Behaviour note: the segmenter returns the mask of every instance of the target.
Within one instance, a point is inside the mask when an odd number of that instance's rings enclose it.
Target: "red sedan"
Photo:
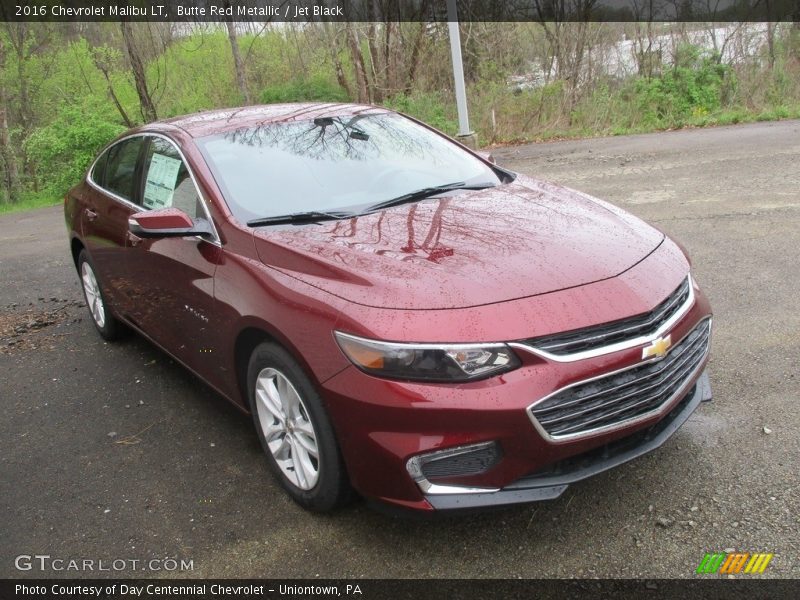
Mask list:
[[[556,498],[573,482],[632,459],[662,444],[710,394],[706,368],[711,334],[711,308],[691,276],[689,259],[678,244],[631,214],[584,194],[508,171],[419,122],[382,108],[355,105],[311,104],[266,106],[207,112],[155,123],[130,131],[105,148],[64,202],[72,253],[95,327],[109,341],[131,328],[158,345],[253,418],[269,464],[283,487],[301,506],[318,511],[333,509],[357,493],[369,499],[422,511],[490,506]]]

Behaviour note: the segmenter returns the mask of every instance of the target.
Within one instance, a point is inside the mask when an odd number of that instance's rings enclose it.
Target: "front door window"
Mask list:
[[[178,152],[172,144],[161,138],[152,138],[146,154],[144,166],[144,177],[141,204],[144,209],[149,210],[168,208],[178,208],[193,218],[204,217],[197,191],[187,168]]]

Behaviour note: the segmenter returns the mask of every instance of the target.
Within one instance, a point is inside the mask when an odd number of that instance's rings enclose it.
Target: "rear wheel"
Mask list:
[[[110,341],[117,339],[122,335],[124,326],[113,315],[102,291],[87,251],[82,249],[78,258],[78,268],[84,295],[93,323],[100,334],[105,340]]]
[[[271,343],[263,343],[254,350],[248,366],[248,392],[257,433],[274,474],[293,499],[306,509],[324,512],[346,503],[351,494],[349,482],[334,433],[321,400],[314,387],[300,367],[283,348]]]

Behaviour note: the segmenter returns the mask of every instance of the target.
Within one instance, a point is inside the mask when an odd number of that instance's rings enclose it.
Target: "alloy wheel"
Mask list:
[[[307,409],[299,393],[286,376],[272,367],[260,370],[256,380],[255,391],[255,401],[259,424],[269,449],[279,468],[288,481],[301,490],[312,490],[319,479],[319,452],[316,433]]]
[[[106,321],[105,308],[99,286],[95,275],[91,267],[88,262],[83,262],[81,269],[81,278],[88,306],[94,320],[99,328],[103,328]]]

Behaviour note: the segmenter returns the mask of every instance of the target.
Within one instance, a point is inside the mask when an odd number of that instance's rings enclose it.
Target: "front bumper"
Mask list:
[[[569,485],[618,466],[656,449],[672,436],[702,402],[712,400],[711,389],[707,372],[704,372],[686,396],[658,423],[629,436],[604,445],[588,452],[552,465],[545,471],[522,478],[495,492],[488,493],[454,494],[426,496],[426,500],[434,509],[441,510],[467,509],[506,505],[554,499],[562,495]]]
[[[554,361],[520,349],[521,368],[489,379],[459,384],[443,384],[393,381],[370,376],[350,366],[322,384],[322,394],[333,423],[351,481],[356,490],[365,497],[399,507],[428,511],[501,505],[556,498],[569,484],[615,466],[658,447],[682,424],[701,401],[710,397],[708,378],[704,373],[708,350],[667,401],[634,420],[622,422],[619,427],[591,429],[578,436],[563,438],[545,435],[532,421],[530,409],[540,400],[573,385],[642,365],[643,348],[638,346],[582,360],[568,362]],[[475,447],[489,441],[501,449],[501,460],[487,460],[491,467],[472,474],[452,473],[422,482],[408,470],[411,458],[458,447]],[[669,331],[676,345],[711,316],[710,306],[699,289],[693,305]]]

